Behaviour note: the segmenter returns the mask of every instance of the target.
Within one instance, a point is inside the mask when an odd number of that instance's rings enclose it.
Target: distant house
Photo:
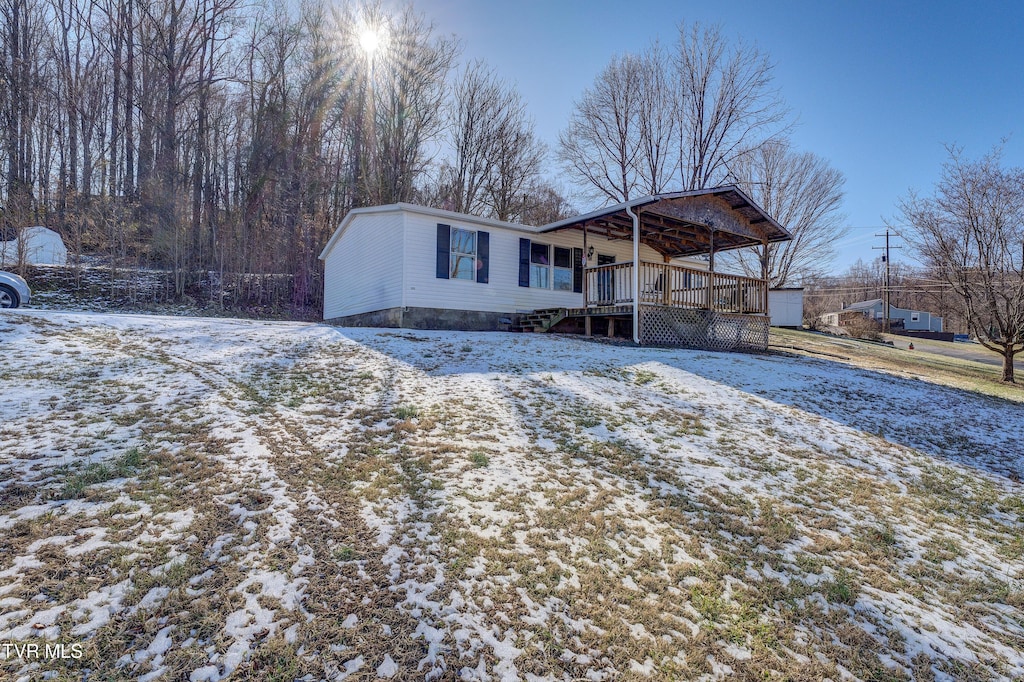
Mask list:
[[[522,225],[404,203],[351,210],[324,248],[324,320],[340,325],[485,330],[561,331],[631,336],[637,344],[684,345],[719,349],[766,348],[768,333],[768,277],[752,278],[715,271],[715,253],[791,239],[789,233],[734,185],[723,187],[638,198],[540,227]]]
[[[822,319],[825,324],[840,327],[847,326],[853,321],[866,318],[877,321],[880,325],[885,323],[884,309],[885,305],[883,299],[872,299],[848,305],[839,311],[823,314]],[[943,332],[943,318],[924,311],[904,309],[889,305],[889,312],[890,325],[908,331]]]
[[[67,250],[60,235],[56,232],[43,226],[31,226],[15,230],[10,230],[1,235],[3,239],[0,243],[0,266],[12,267],[20,264],[35,265],[67,265]]]

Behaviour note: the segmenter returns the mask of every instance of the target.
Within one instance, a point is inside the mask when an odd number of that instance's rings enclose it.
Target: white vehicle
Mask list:
[[[31,292],[25,280],[21,277],[12,273],[0,271],[0,308],[16,308],[23,304],[29,303],[31,296]]]

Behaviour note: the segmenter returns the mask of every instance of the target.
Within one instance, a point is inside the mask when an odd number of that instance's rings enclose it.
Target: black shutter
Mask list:
[[[530,287],[530,249],[531,243],[529,239],[520,238],[519,261],[519,287]]]
[[[477,231],[477,257],[478,261],[476,275],[476,282],[487,284],[489,281],[489,233],[485,231]]]
[[[572,264],[573,270],[573,292],[578,293],[582,293],[583,289],[583,249],[574,247],[573,252]]]
[[[451,229],[449,225],[437,224],[437,233],[436,278],[450,279],[450,251],[451,245],[450,240],[451,236],[450,231]]]

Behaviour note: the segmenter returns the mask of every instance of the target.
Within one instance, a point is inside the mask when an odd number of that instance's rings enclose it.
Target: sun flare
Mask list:
[[[382,41],[380,33],[376,29],[369,27],[365,27],[358,33],[358,40],[361,47],[368,55],[373,55],[379,48]]]

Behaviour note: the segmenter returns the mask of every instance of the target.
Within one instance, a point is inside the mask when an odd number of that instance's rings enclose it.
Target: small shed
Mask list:
[[[34,265],[67,265],[67,250],[60,235],[55,231],[43,226],[31,226],[15,230],[11,230],[2,235],[4,241],[0,241],[0,265],[9,267],[21,264]]]
[[[768,291],[768,307],[771,326],[779,327],[800,328],[803,324],[803,288],[775,288]]]

